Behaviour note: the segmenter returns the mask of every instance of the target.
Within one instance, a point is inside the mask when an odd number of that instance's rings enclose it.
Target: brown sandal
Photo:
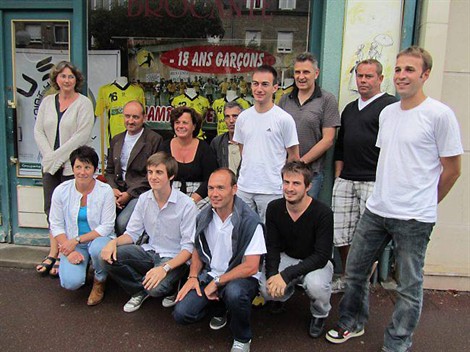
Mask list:
[[[56,261],[58,259],[51,256],[46,256],[41,263],[36,266],[36,271],[42,276],[46,276],[55,265],[54,264]],[[45,262],[48,261],[49,261],[49,263]]]

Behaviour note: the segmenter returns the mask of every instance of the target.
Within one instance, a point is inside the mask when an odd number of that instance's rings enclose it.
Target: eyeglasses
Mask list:
[[[271,83],[267,82],[264,82],[260,83],[256,81],[252,81],[254,82],[251,82],[251,86],[256,88],[260,86],[260,84],[262,88],[267,88],[271,86]]]

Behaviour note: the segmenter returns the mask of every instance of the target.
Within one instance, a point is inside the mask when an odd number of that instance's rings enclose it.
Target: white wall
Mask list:
[[[462,173],[460,178],[449,194],[439,205],[438,221],[432,235],[426,258],[425,269],[425,288],[453,289],[470,291],[470,160],[469,154],[470,138],[470,48],[470,2],[466,0],[427,0],[424,5],[420,30],[420,45],[429,51],[433,57],[433,67],[430,78],[425,87],[426,94],[440,100],[451,107],[456,114],[461,128],[461,134],[465,153],[462,157]]]

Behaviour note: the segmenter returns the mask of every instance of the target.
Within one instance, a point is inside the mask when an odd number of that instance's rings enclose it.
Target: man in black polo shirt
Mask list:
[[[266,216],[267,237],[266,241],[267,251],[265,263],[265,269],[260,279],[260,290],[265,300],[284,302],[293,295],[296,284],[301,284],[310,299],[310,310],[312,315],[309,330],[310,336],[317,338],[322,334],[326,318],[330,312],[331,281],[333,273],[332,255],[333,227],[333,214],[328,206],[310,197],[307,193],[311,186],[310,182],[312,175],[311,171],[305,163],[298,161],[286,163],[282,170],[283,188],[284,198],[272,201],[268,206]]]
[[[358,221],[365,209],[366,201],[372,193],[375,182],[377,164],[380,150],[375,146],[379,127],[379,115],[386,106],[397,101],[396,97],[380,91],[383,79],[381,63],[374,59],[368,59],[360,62],[356,68],[356,83],[360,97],[346,106],[342,114],[341,124],[335,149],[335,181],[333,190],[332,207],[334,214],[334,243],[340,254],[344,273],[349,250]],[[343,292],[345,287],[345,280],[341,277],[333,282],[332,289],[333,293]]]
[[[313,173],[312,185],[309,191],[309,195],[316,199],[320,192],[323,181],[323,164],[327,150],[333,146],[337,127],[340,126],[340,118],[337,101],[334,95],[322,89],[316,82],[319,75],[318,61],[311,53],[303,53],[296,57],[294,65],[294,73],[295,87],[292,93],[284,95],[279,102],[279,106],[290,114],[294,119],[298,135],[300,152],[300,160],[309,165]]]

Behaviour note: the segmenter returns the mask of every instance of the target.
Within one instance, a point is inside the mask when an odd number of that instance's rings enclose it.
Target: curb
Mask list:
[[[34,269],[35,265],[39,264],[49,251],[49,247],[28,246],[9,244],[0,244],[0,267],[21,268]]]

